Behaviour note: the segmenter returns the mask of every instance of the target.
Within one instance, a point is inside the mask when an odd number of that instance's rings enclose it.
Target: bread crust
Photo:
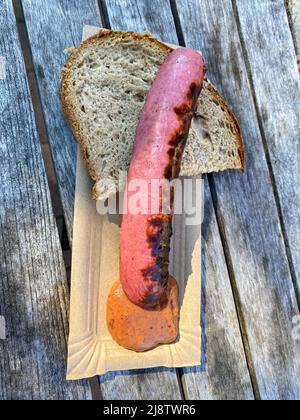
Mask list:
[[[233,125],[235,127],[236,133],[237,142],[239,155],[241,163],[241,171],[245,172],[245,149],[241,130],[240,126],[233,112],[224,99],[213,85],[207,80],[207,88],[212,94],[216,99],[219,102],[220,106],[227,110],[229,115],[230,121]]]
[[[87,166],[90,175],[94,182],[100,181],[100,177],[95,172],[91,166],[86,147],[84,137],[81,133],[74,106],[68,99],[71,91],[71,76],[72,66],[73,66],[83,50],[92,44],[95,44],[107,37],[112,37],[118,39],[122,39],[130,37],[133,40],[142,41],[146,39],[160,48],[168,54],[172,51],[172,49],[156,39],[149,32],[143,32],[139,33],[130,31],[118,31],[102,29],[99,32],[81,43],[78,47],[71,50],[71,54],[62,70],[60,86],[60,97],[62,106],[62,110],[80,147],[83,158]],[[93,198],[97,200],[97,194],[95,190],[93,192]]]
[[[81,132],[74,105],[70,99],[71,89],[71,76],[72,68],[83,50],[93,44],[97,44],[107,37],[118,39],[125,39],[129,37],[133,40],[142,42],[146,40],[154,44],[167,54],[172,52],[173,48],[159,41],[148,32],[143,32],[139,33],[130,31],[120,31],[101,29],[99,32],[81,43],[77,48],[69,49],[70,55],[62,70],[60,85],[60,97],[62,110],[78,143],[89,173],[93,181],[97,183],[101,178],[92,167],[89,157],[84,136]],[[236,129],[236,135],[238,148],[241,164],[241,169],[243,172],[245,167],[244,146],[240,127],[236,119],[234,114],[222,97],[209,81],[207,87],[223,108],[228,110],[231,121]],[[93,197],[96,201],[98,195],[94,187],[93,192]]]

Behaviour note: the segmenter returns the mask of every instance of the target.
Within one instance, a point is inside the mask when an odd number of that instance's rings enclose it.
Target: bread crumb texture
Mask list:
[[[101,31],[97,35],[84,42],[76,49],[71,50],[71,54],[62,72],[61,91],[62,106],[73,132],[81,147],[82,153],[95,184],[93,195],[95,199],[106,199],[114,190],[108,181],[112,181],[117,185],[120,171],[128,171],[136,129],[147,94],[159,68],[169,54],[171,49],[158,41],[147,33],[140,34],[120,31]],[[244,169],[244,149],[239,126],[233,114],[214,87],[207,80],[204,84],[183,157],[181,175],[194,176],[204,173],[234,168]]]

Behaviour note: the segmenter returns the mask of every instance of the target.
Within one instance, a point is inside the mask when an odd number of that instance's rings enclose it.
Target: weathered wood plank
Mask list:
[[[66,343],[69,296],[65,270],[51,203],[41,150],[35,124],[33,111],[12,5],[10,0],[5,0],[0,3],[0,56],[4,56],[6,63],[6,77],[0,80],[0,147],[1,151],[0,180],[0,263],[0,313],[2,321],[2,328],[5,319],[6,329],[5,336],[0,336],[0,399],[91,399],[90,389],[86,382],[69,383],[65,382],[66,368]]]
[[[285,0],[286,7],[288,14],[295,45],[298,59],[298,67],[300,64],[300,4],[299,0]]]
[[[230,0],[219,2],[212,0],[204,2],[193,0],[178,0],[176,3],[186,43],[190,46],[202,50],[209,70],[208,74],[222,90],[225,97],[233,107],[241,124],[246,146],[246,156],[247,168],[245,174],[230,172],[213,176],[218,219],[226,249],[232,279],[241,317],[243,331],[247,339],[251,352],[247,354],[252,367],[254,383],[263,399],[298,399],[300,395],[300,343],[293,340],[292,333],[292,319],[299,313],[289,267],[263,144],[256,116],[256,112],[243,55],[233,7]],[[241,7],[252,9],[252,22],[260,18],[253,14],[253,2],[243,1]],[[270,16],[262,16],[266,25]]]
[[[237,0],[236,4],[241,32],[249,64],[258,111],[260,117],[275,180],[281,209],[285,234],[295,282],[300,302],[300,214],[299,210],[300,192],[300,82],[296,56],[287,18],[286,11],[282,0],[270,1],[247,1]]]
[[[140,31],[150,31],[156,36],[162,38],[163,34],[163,41],[175,44],[178,44],[178,40],[174,24],[174,21],[169,2],[161,2],[157,0],[152,1],[150,0],[137,1],[131,0],[105,0],[105,2],[109,19],[112,29],[118,29]]]
[[[182,398],[176,373],[174,369],[164,368],[152,368],[154,369],[108,373],[100,378],[100,382],[103,398],[107,400],[177,400],[181,400]]]
[[[75,155],[76,144],[61,113],[58,94],[58,87],[60,70],[66,58],[63,49],[80,43],[84,24],[101,26],[98,5],[96,0],[81,1],[69,0],[53,0],[47,3],[47,7],[38,0],[23,0],[22,3],[40,92],[50,144],[55,165],[70,239],[72,239],[72,228],[74,199],[75,165],[76,160]],[[115,374],[106,375],[100,378],[101,391],[104,399],[181,399],[180,389],[175,371],[164,369],[155,369],[148,371],[135,373],[131,372],[119,372]]]
[[[203,291],[203,308],[207,312],[201,316],[203,321],[206,315],[206,327],[203,322],[205,341],[203,348],[203,367],[183,371],[183,383],[186,397],[200,399],[253,399],[253,394],[247,366],[228,274],[208,185],[206,182],[205,204],[206,218],[203,228],[202,236],[203,244]],[[132,0],[106,0],[107,11],[110,22],[113,29],[149,30],[160,39],[167,40],[173,43],[178,43],[175,26],[169,3],[164,1],[163,11],[159,0],[152,1],[136,2]]]
[[[239,326],[237,320],[236,310],[220,237],[208,182],[206,180],[205,193],[205,217],[202,230],[202,327],[204,332],[202,346],[203,354],[201,367],[191,369],[187,368],[182,370],[182,380],[186,396],[193,400],[252,400],[254,397],[249,375],[246,364]]]
[[[71,46],[77,45],[81,42],[82,30],[84,24],[99,25],[100,18],[97,0],[78,1],[74,0],[58,0],[43,2],[36,0],[21,0],[33,57],[34,67],[43,108],[46,127],[54,163],[70,242],[72,238],[72,226],[74,202],[76,161],[76,154],[77,146],[62,114],[58,91],[59,87],[60,71],[66,59],[65,49]]]

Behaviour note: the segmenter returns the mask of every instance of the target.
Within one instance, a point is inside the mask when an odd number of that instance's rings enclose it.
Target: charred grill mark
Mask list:
[[[146,232],[147,236],[147,240],[152,249],[152,255],[155,257],[159,256],[166,252],[166,250],[169,250],[169,240],[172,234],[171,215],[169,214],[159,214],[157,215],[152,215],[148,217],[147,224],[147,228]]]
[[[192,83],[188,94],[188,98],[193,104],[193,109],[194,113],[196,111],[197,103],[198,99],[202,89],[202,83],[201,85],[194,83]],[[206,67],[204,70],[205,74],[206,72]]]
[[[149,216],[146,229],[147,241],[152,251],[153,262],[147,267],[141,270],[143,277],[150,287],[150,292],[144,299],[142,303],[144,307],[148,307],[150,308],[157,304],[157,294],[155,291],[158,285],[165,289],[168,279],[168,271],[170,247],[170,239],[172,235],[172,215],[158,214]]]
[[[174,112],[175,112],[181,124],[179,128],[175,132],[172,136],[169,142],[170,148],[168,152],[169,160],[164,172],[164,177],[169,180],[171,180],[178,177],[179,175],[182,157],[184,149],[187,139],[192,119],[196,110],[198,97],[201,91],[201,87],[195,83],[191,83],[190,89],[188,93],[186,102],[179,106],[174,108]]]
[[[143,277],[149,286],[150,291],[141,303],[146,308],[150,309],[162,304],[164,297],[157,303],[157,285],[166,288],[168,277],[168,273],[170,246],[170,239],[172,235],[172,214],[157,214],[148,217],[146,229],[147,241],[152,251],[153,262],[145,268],[141,270]],[[168,153],[168,163],[164,172],[164,177],[170,181],[179,176],[181,162],[184,149],[193,116],[196,110],[198,97],[202,87],[193,82],[188,93],[186,102],[180,106],[173,108],[180,122],[180,126],[172,136],[169,142],[170,147]],[[173,208],[174,202],[174,189],[172,186],[171,191],[171,209]],[[160,210],[162,213],[163,202],[162,193],[160,196]]]

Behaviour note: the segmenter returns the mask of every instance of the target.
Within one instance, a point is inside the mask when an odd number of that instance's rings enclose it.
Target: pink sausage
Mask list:
[[[205,71],[203,59],[198,52],[188,48],[179,48],[171,53],[159,70],[156,78],[148,94],[140,119],[135,139],[132,159],[128,175],[127,186],[136,179],[145,181],[149,186],[147,194],[150,203],[151,195],[150,184],[152,179],[166,179],[170,181],[179,175],[181,160],[184,148],[199,95],[202,87]],[[134,303],[145,308],[153,308],[159,304],[164,295],[168,277],[168,272],[170,245],[170,239],[172,235],[172,203],[170,215],[162,214],[161,208],[157,214],[151,214],[150,205],[147,214],[129,214],[127,204],[136,192],[127,191],[128,200],[125,206],[121,230],[120,249],[120,279],[125,292],[130,300]]]

